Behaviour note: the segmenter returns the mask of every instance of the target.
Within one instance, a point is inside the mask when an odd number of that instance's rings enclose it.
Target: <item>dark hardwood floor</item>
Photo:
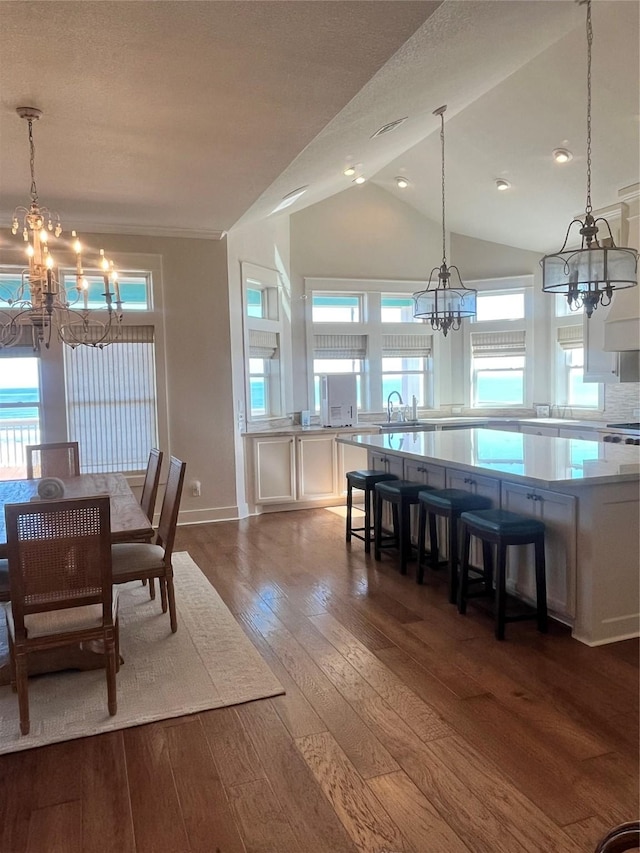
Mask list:
[[[0,757],[0,850],[5,853],[198,851],[202,853],[394,853],[401,850],[416,853],[592,853],[598,839],[615,824],[638,816],[638,642],[632,641],[591,649],[571,639],[568,629],[553,622],[548,636],[539,636],[533,623],[509,624],[505,643],[495,641],[490,617],[471,607],[465,618],[446,602],[444,584],[432,575],[424,588],[397,574],[391,553],[377,564],[357,539],[345,546],[342,516],[329,509],[273,514],[241,521],[179,528],[176,550],[187,550],[209,578],[287,691],[283,696]]]

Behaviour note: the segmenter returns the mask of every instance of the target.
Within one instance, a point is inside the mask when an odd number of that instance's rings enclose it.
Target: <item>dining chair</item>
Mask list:
[[[11,595],[6,611],[10,653],[12,685],[18,694],[21,734],[29,734],[28,663],[30,654],[97,640],[102,643],[105,657],[109,715],[115,715],[117,709],[116,675],[118,660],[117,593],[113,592],[111,566],[110,499],[104,496],[5,505],[8,559]]]
[[[137,542],[116,544],[112,546],[113,582],[117,584],[146,579],[151,583],[155,577],[159,579],[161,596],[162,612],[169,612],[172,633],[177,630],[177,623],[173,577],[172,556],[177,521],[186,468],[186,464],[175,457],[171,457],[166,487],[161,510],[155,544]]]
[[[152,448],[149,455],[140,503],[143,510],[152,524],[154,515],[161,470],[163,456],[163,452],[156,448]],[[155,600],[155,584],[153,579],[148,580],[150,598]],[[143,541],[151,542],[151,538],[148,538]],[[143,579],[143,583],[147,584],[147,579]]]
[[[27,479],[46,477],[53,477],[66,478],[80,475],[79,442],[59,442],[26,446]]]

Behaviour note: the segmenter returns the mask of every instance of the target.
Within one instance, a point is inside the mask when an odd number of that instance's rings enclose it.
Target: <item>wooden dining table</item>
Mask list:
[[[112,543],[146,539],[154,534],[152,525],[132,492],[124,475],[117,473],[87,474],[63,479],[65,490],[64,498],[78,498],[109,494],[110,500]],[[104,665],[104,655],[97,648],[81,645],[29,655],[29,673],[33,674],[68,669],[95,669]],[[0,481],[0,558],[7,558],[7,542],[4,509],[5,504],[23,503],[38,499],[38,479]],[[8,647],[4,617],[0,614],[0,686],[10,683],[10,671]]]

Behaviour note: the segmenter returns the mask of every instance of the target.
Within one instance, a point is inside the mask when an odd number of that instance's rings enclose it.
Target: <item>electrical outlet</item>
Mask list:
[[[201,497],[201,485],[200,481],[194,480],[191,485],[192,496],[197,497]]]

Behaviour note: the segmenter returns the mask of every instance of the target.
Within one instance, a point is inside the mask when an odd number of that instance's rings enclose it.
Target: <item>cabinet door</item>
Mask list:
[[[559,437],[565,438],[585,440],[591,440],[598,441],[600,437],[599,433],[595,430],[575,428],[565,428],[561,427],[558,431]]]
[[[571,624],[575,611],[575,592],[577,529],[577,503],[575,497],[551,491],[502,482],[502,508],[544,521],[545,527],[545,543],[547,600],[550,611]],[[532,546],[513,546],[508,549],[509,555],[506,580],[516,594],[531,601],[535,600],[535,578]]]
[[[600,305],[593,313],[590,319],[584,316],[583,323],[584,367],[584,382],[619,383],[619,355],[615,352],[607,352],[603,351],[605,323],[609,312],[609,306]]]
[[[491,502],[492,508],[499,508],[501,499],[500,481],[493,478],[457,470],[447,469],[447,488],[459,489],[488,498]],[[472,566],[482,565],[482,549],[479,541],[474,536],[471,541],[470,560]],[[460,537],[458,542],[463,543]]]
[[[334,435],[316,435],[297,438],[298,499],[299,500],[310,500],[333,497],[337,494],[336,461],[336,444]]]
[[[403,458],[392,455],[389,455],[382,452],[370,451],[369,456],[369,466],[372,470],[383,471],[396,475],[399,479],[403,479]]]
[[[404,478],[409,481],[423,483],[436,489],[444,489],[446,484],[446,469],[442,466],[411,460],[405,460],[404,471]],[[438,517],[437,522],[438,541],[441,558],[446,559],[448,553],[446,531],[446,524],[444,519]],[[412,527],[413,537],[417,542],[418,518],[418,507],[413,507],[412,512]],[[430,549],[429,532],[427,524],[426,537],[426,546]]]
[[[295,444],[292,436],[258,438],[253,439],[254,460],[255,503],[282,503],[295,501]]]

